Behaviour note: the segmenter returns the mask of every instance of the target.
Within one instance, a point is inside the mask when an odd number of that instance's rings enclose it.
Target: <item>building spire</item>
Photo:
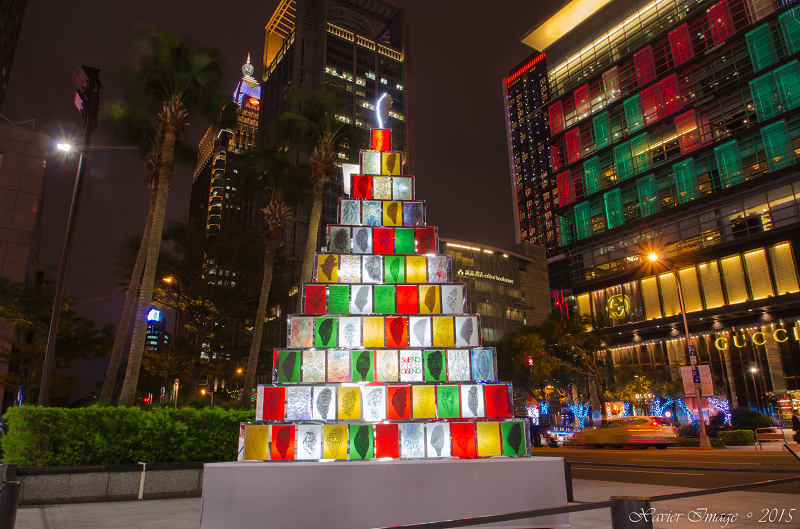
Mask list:
[[[250,52],[248,52],[246,63],[242,66],[242,73],[247,77],[252,77],[252,76],[254,72],[254,68],[251,63],[250,58]]]

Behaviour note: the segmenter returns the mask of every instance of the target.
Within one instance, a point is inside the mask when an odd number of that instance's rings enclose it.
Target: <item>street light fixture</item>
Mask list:
[[[750,370],[753,382],[755,398],[756,402],[757,411],[761,412],[761,408],[758,393],[758,387],[756,381],[756,374],[758,371],[757,367],[751,365]]]
[[[652,252],[647,255],[648,260],[654,263],[659,262],[665,266],[673,275],[675,279],[677,287],[680,308],[684,326],[684,331],[692,369],[692,374],[695,387],[695,394],[697,401],[699,415],[700,435],[700,447],[711,449],[711,443],[707,433],[703,416],[702,400],[702,386],[700,380],[699,369],[697,362],[696,348],[693,344],[689,329],[681,284],[677,273],[667,261],[659,258],[658,254]]]

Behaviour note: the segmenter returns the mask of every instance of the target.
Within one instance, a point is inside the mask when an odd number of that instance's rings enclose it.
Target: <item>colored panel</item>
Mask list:
[[[780,120],[764,127],[760,130],[768,162],[771,172],[795,163],[795,155],[789,137],[785,120]]]
[[[651,175],[637,180],[637,191],[639,200],[640,214],[642,217],[650,215],[659,211],[659,205],[655,177]]]
[[[508,386],[504,384],[490,384],[485,386],[484,385],[485,395],[486,416],[494,418],[504,418],[513,416],[509,409],[509,405]]]
[[[426,439],[425,441],[424,425],[421,423],[406,423],[400,425],[400,452],[402,458],[421,458],[425,457]]]
[[[460,418],[460,407],[459,386],[450,386],[440,385],[436,386],[437,400],[437,412],[439,418]]]
[[[379,424],[375,426],[375,454],[377,458],[392,458],[396,459],[400,457],[399,452],[399,431],[398,424]]]
[[[328,350],[327,369],[326,368],[327,382],[351,382],[350,354],[349,351],[335,350]]]
[[[339,347],[361,347],[362,343],[361,324],[362,320],[358,317],[341,317],[339,320]]]
[[[391,285],[376,285],[373,287],[374,295],[374,314],[396,314],[395,297],[395,286]]]
[[[418,350],[402,350],[400,353],[400,380],[404,382],[423,382],[423,371],[422,352]]]
[[[496,380],[496,352],[494,348],[476,348],[471,350],[472,380],[477,381],[492,381]],[[482,392],[478,397],[483,397]]]
[[[394,231],[389,228],[374,228],[373,232],[374,240],[374,253],[381,254],[390,254],[394,253]]]
[[[427,259],[423,256],[410,256],[406,258],[406,282],[411,283],[423,283],[427,282]]]
[[[657,280],[654,276],[645,278],[640,281],[642,297],[645,311],[645,319],[649,320],[663,317],[662,314],[658,289]]]
[[[598,150],[606,146],[611,144],[612,139],[608,114],[609,113],[605,112],[593,119],[593,125],[596,149]]]
[[[426,446],[427,457],[451,457],[451,445],[449,424],[445,422],[430,422],[425,424],[427,447]]]
[[[393,420],[400,419],[411,419],[411,402],[410,398],[411,390],[411,386],[390,386],[387,388],[388,394],[387,400],[388,404],[388,418]]]
[[[426,350],[424,353],[424,377],[425,381],[430,381],[439,382],[446,381],[445,354],[445,350]]]
[[[549,122],[551,133],[551,135],[556,135],[564,129],[564,119],[562,102],[560,101],[548,107]]]
[[[382,264],[383,257],[379,255],[365,255],[362,260],[363,264],[361,279],[364,283],[382,283],[383,281],[382,273],[383,269],[383,262]],[[343,258],[342,263],[346,262]]]
[[[736,140],[735,139],[714,149],[718,170],[724,187],[729,187],[742,181],[742,170]]]
[[[412,177],[400,176],[396,176],[392,178],[392,196],[393,200],[412,200],[414,197],[414,190],[413,192],[414,185]]]
[[[720,259],[720,263],[728,304],[734,304],[749,301],[744,271],[742,264],[741,256],[737,254]]]
[[[584,162],[584,183],[586,196],[602,189],[602,182],[600,178],[600,172],[599,159],[595,157]]]
[[[661,112],[661,104],[658,84],[654,84],[641,92],[641,99],[644,117],[646,125],[649,125],[657,121],[662,117]]]
[[[527,446],[525,432],[525,423],[521,421],[505,421],[501,423],[501,431],[503,443],[503,455],[508,456],[521,456],[527,454]]]
[[[456,346],[461,347],[474,347],[479,345],[480,327],[477,316],[455,316],[456,340]]]
[[[477,449],[475,435],[475,427],[473,422],[459,423],[461,422],[454,422],[450,424],[452,444],[452,456],[460,458],[473,458],[477,457]]]
[[[427,272],[428,276],[427,281],[430,283],[445,283],[452,280],[452,274],[450,268],[450,261],[447,255],[436,255],[427,257]]]
[[[379,421],[386,420],[386,385],[370,385],[361,385],[362,399],[362,414],[364,420],[373,421]]]
[[[455,340],[453,322],[453,317],[432,317],[432,343],[434,347],[451,347],[455,345]]]
[[[314,317],[304,317],[290,316],[289,319],[290,324],[288,346],[291,347],[313,347],[314,337]]]
[[[419,288],[419,309],[420,314],[441,314],[441,306],[440,291],[438,286],[420,285]]]
[[[676,127],[682,154],[686,154],[700,147],[701,141],[694,109],[676,117],[675,122]]]
[[[350,300],[350,287],[346,285],[331,285],[327,287],[328,293],[328,313],[331,314],[341,314],[339,315],[349,314]]]
[[[624,142],[614,148],[614,162],[616,169],[617,179],[620,183],[634,175],[634,165],[629,142]]]
[[[448,314],[458,314],[463,313],[465,309],[464,304],[464,285],[441,285],[442,312]]]
[[[395,231],[395,254],[415,254],[415,234],[413,228],[397,228]]]
[[[357,351],[351,351],[352,359],[351,363],[352,367],[352,371],[351,378],[353,382],[373,381],[375,380],[374,371],[374,360],[373,355],[374,351],[368,350],[359,350]]]
[[[710,7],[707,11],[708,22],[710,27],[714,44],[718,44],[736,32],[736,30],[731,15],[727,0],[723,0]]]
[[[633,161],[635,174],[638,174],[652,168],[647,134],[644,133],[630,140],[630,145]]]
[[[426,227],[424,228],[415,228],[416,250],[417,254],[436,254],[436,231],[434,227]]]
[[[635,54],[634,57],[635,68],[638,82],[638,86],[642,86],[655,79],[656,75],[655,66],[651,47],[647,46]]]
[[[304,314],[325,314],[327,310],[327,287],[324,285],[304,285]]]
[[[347,459],[348,444],[347,425],[324,425],[323,442],[323,459]]]
[[[388,347],[408,347],[408,330],[407,319],[404,317],[388,317],[386,320],[386,339]]]
[[[340,224],[347,225],[357,225],[361,224],[361,201],[356,200],[340,199]]]
[[[764,121],[776,115],[782,111],[780,98],[772,73],[768,73],[754,80],[749,84],[755,107],[757,116],[759,121]]]
[[[759,249],[743,253],[743,256],[749,285],[753,300],[763,299],[774,296],[775,293],[773,289],[766,257],[766,252],[764,248]]]
[[[447,371],[448,381],[470,381],[471,379],[470,358],[471,352],[467,350],[460,349],[456,350],[447,350]]]
[[[370,175],[377,175],[381,174],[381,152],[377,151],[361,151],[361,168],[364,173]]]
[[[377,350],[375,353],[376,377],[376,381],[381,382],[397,382],[399,379],[399,375],[398,371],[399,367],[399,352],[396,350]]]
[[[671,272],[667,272],[659,275],[658,278],[662,301],[663,308],[665,317],[673,316],[680,313],[680,302],[675,275]]]
[[[779,96],[784,110],[788,110],[800,106],[800,65],[796,60],[775,69],[773,73]]]
[[[784,13],[779,17],[781,28],[788,51],[788,53],[793,54],[800,52],[800,5]]]
[[[332,253],[350,253],[350,244],[351,240],[350,229],[349,227],[340,227],[330,226],[328,235],[329,239],[329,251]]]
[[[658,86],[661,103],[661,116],[666,116],[681,109],[682,107],[682,102],[677,77],[675,74],[658,82]]]
[[[373,228],[369,227],[354,227],[352,236],[353,242],[353,253],[366,254],[373,254]]]
[[[381,175],[399,175],[402,163],[401,156],[402,156],[400,152],[381,152]]]
[[[559,147],[554,144],[550,144],[550,162],[552,170],[555,171],[559,170],[561,165],[560,162],[560,154]]]
[[[384,280],[388,283],[401,283],[405,282],[405,258],[401,256],[386,256],[384,259]]]
[[[361,394],[360,387],[339,387],[337,393],[337,411],[339,420],[361,420]]]
[[[575,90],[574,95],[574,104],[576,115],[576,119],[580,120],[589,115],[591,111],[590,96],[590,92],[588,84]]]
[[[371,143],[370,150],[379,151],[387,151],[391,150],[391,129],[371,129]]]
[[[315,347],[336,347],[337,345],[338,332],[337,323],[338,322],[337,318],[316,318],[315,325]]]
[[[572,231],[573,222],[572,218],[573,216],[572,212],[567,212],[563,215],[556,217],[559,233],[559,246],[565,246],[571,244],[573,241]]]
[[[284,420],[285,414],[285,387],[264,387],[263,391],[262,412],[261,420],[269,420],[280,421]]]
[[[319,350],[311,349],[302,351],[302,382],[309,382],[313,383],[325,381],[325,350]]]
[[[279,351],[277,357],[278,362],[276,367],[278,371],[278,383],[292,383],[301,382],[301,365],[302,355],[297,351]]]
[[[624,215],[621,200],[621,193],[620,189],[615,189],[604,194],[604,203],[608,229],[611,229],[620,226],[624,223]]]
[[[338,256],[330,254],[317,254],[317,281],[323,283],[334,283],[338,282]]]
[[[483,457],[500,456],[502,453],[502,447],[499,424],[498,422],[480,422],[476,423],[478,450],[478,456]]]
[[[693,266],[678,270],[678,274],[687,313],[703,310],[702,299],[700,294],[699,285],[696,268]]]
[[[383,210],[383,226],[402,226],[403,221],[402,206],[402,202],[390,201],[382,202]]]
[[[603,87],[607,101],[610,102],[619,98],[622,94],[621,89],[621,85],[619,77],[618,69],[616,66],[603,73],[602,77]]]
[[[676,67],[690,59],[694,56],[690,34],[687,23],[682,25],[670,31],[668,36],[674,64]]]
[[[423,203],[419,202],[404,202],[403,207],[403,226],[421,226],[425,224],[424,218]]]
[[[345,254],[339,256],[338,281],[340,283],[360,283],[362,280],[362,264],[360,255],[351,255]]]
[[[363,319],[363,347],[385,347],[384,318],[374,317],[367,317]]]
[[[753,65],[755,71],[758,71],[777,62],[778,58],[775,49],[769,27],[769,23],[765,23],[745,34],[745,38]]]
[[[269,460],[270,431],[270,425],[265,425],[249,424],[245,426],[244,460]]]
[[[311,420],[312,416],[311,412],[312,404],[312,388],[308,386],[292,386],[287,388],[286,395],[287,404],[286,405],[286,421],[298,421]]]
[[[372,459],[374,455],[373,425],[348,425],[349,430],[350,446],[349,452],[350,460],[357,460]]]
[[[373,177],[369,175],[353,175],[352,177],[351,192],[352,198],[369,199],[373,198]]]
[[[380,201],[363,200],[362,203],[362,210],[361,215],[362,221],[362,225],[369,226],[380,226],[382,219],[382,206]]]
[[[780,295],[791,293],[795,293],[799,291],[796,269],[790,242],[784,242],[769,248],[769,253],[772,273],[775,283],[777,294]]]
[[[558,193],[559,203],[560,206],[565,206],[573,201],[574,193],[572,181],[569,169],[556,175],[556,180]]]
[[[644,118],[639,94],[625,100],[623,104],[625,115],[628,132],[629,134],[635,132],[644,127]]]
[[[295,429],[294,425],[272,425],[271,430],[271,437],[270,450],[271,460],[294,460],[295,442]]]
[[[397,285],[396,290],[397,314],[419,314],[418,293],[418,287],[414,285]]]
[[[392,177],[388,176],[373,176],[373,199],[392,200]],[[402,214],[397,215],[395,210],[395,217],[400,216],[400,222],[402,222]],[[385,204],[384,205],[384,215],[385,213]]]
[[[591,221],[589,202],[584,202],[575,206],[574,210],[575,220],[575,235],[578,240],[591,236],[593,232]]]
[[[565,134],[565,141],[568,163],[571,164],[577,161],[581,158],[581,148],[580,127],[574,127]]]
[[[413,406],[412,417],[415,419],[425,419],[436,418],[435,395],[435,386],[430,386],[416,385],[412,387],[412,400]]]
[[[710,261],[710,262],[699,264],[697,268],[701,279],[705,308],[708,309],[717,308],[725,305],[725,301],[721,283],[721,279],[717,261]]]
[[[673,168],[676,183],[679,195],[679,199],[680,203],[685,203],[695,199],[698,195],[699,191],[695,173],[694,160],[690,158],[672,166]]]

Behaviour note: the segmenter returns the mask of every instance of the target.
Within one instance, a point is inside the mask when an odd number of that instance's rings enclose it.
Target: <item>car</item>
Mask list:
[[[619,449],[625,446],[636,446],[640,448],[646,448],[651,445],[659,449],[664,449],[675,442],[677,435],[671,422],[662,417],[648,416],[613,418],[606,424],[600,427],[583,430],[575,434],[573,444],[591,446],[597,448],[609,446]]]

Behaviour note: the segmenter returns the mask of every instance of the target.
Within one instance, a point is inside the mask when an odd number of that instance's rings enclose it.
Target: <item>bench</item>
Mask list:
[[[756,442],[755,447],[757,451],[760,447],[763,450],[761,446],[761,442],[766,441],[778,441],[785,442],[786,440],[783,430],[779,428],[759,428],[755,430]]]

